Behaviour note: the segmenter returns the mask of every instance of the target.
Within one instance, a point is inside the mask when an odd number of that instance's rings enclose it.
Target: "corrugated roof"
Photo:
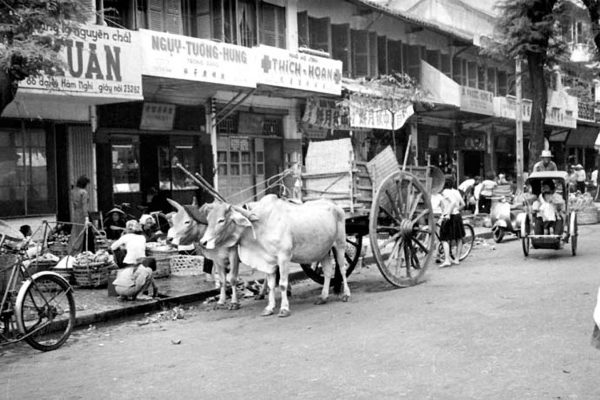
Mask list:
[[[429,29],[438,33],[450,35],[468,43],[473,43],[473,37],[449,28],[440,26],[440,25],[427,21],[416,16],[405,13],[391,8],[372,0],[345,0],[354,4],[367,6],[367,7],[378,10],[390,16],[409,23]]]

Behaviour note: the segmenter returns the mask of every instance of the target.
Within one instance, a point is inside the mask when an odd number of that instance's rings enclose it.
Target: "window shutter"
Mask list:
[[[166,32],[177,34],[182,34],[182,23],[181,0],[166,0],[165,28]]]
[[[285,8],[275,6],[276,21],[277,33],[277,38],[278,40],[277,47],[286,48],[286,23]]]
[[[387,40],[387,58],[388,62],[387,67],[388,73],[400,73],[403,71],[402,62],[402,41],[397,41]]]
[[[164,7],[163,0],[148,0],[148,25],[149,29],[162,32],[165,30],[164,18],[163,17]]]
[[[452,62],[452,77],[454,81],[461,85],[464,85],[464,76],[462,72],[462,59],[455,57],[453,57]]]
[[[407,68],[406,72],[415,80],[420,81],[421,61],[421,48],[418,46],[411,46],[407,46],[406,58]]]
[[[298,47],[309,47],[310,45],[309,40],[308,15],[306,11],[297,13],[298,35]]]
[[[377,32],[368,32],[368,37],[369,43],[368,47],[369,53],[369,76],[374,77],[378,75],[378,47]]]
[[[222,0],[212,0],[211,5],[212,29],[212,38],[218,40],[223,41],[223,7]]]
[[[344,24],[336,25],[331,25],[332,47],[332,58],[343,62],[342,73],[343,71],[344,76],[350,76],[351,72],[350,45],[351,41],[350,36],[350,29],[349,24]]]
[[[352,42],[352,61],[354,77],[361,77],[368,76],[369,70],[368,32],[363,30],[351,30]]]
[[[330,22],[330,18],[322,18],[318,19],[309,17],[310,48],[317,50],[321,50],[331,54],[331,46],[330,39],[331,33]]]
[[[378,53],[377,51],[378,59],[378,71],[377,71],[380,75],[384,75],[388,73],[388,52],[387,37],[383,36],[377,36],[377,43]]]
[[[196,21],[196,27],[197,37],[202,38],[211,38],[211,25],[210,2],[198,2],[196,5],[196,13],[195,17]]]
[[[261,18],[260,25],[260,43],[265,45],[277,47],[277,41],[275,7],[269,4],[261,3],[261,10],[260,14]]]

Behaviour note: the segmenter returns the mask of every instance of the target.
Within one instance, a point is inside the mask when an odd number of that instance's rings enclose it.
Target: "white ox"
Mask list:
[[[345,215],[343,209],[328,200],[311,201],[298,205],[279,199],[274,195],[267,195],[254,205],[251,211],[243,210],[225,203],[214,204],[208,214],[208,226],[200,244],[208,249],[229,248],[237,245],[239,258],[245,264],[266,273],[269,290],[268,306],[261,312],[264,316],[273,314],[275,307],[275,274],[278,266],[280,274],[281,303],[279,317],[285,317],[290,315],[287,291],[290,263],[303,263],[322,262],[325,279],[319,303],[325,303],[329,295],[329,288],[334,269],[329,252],[333,247],[343,280],[343,302],[350,298],[350,291],[346,278],[346,267],[344,255],[346,243],[345,224]]]
[[[181,245],[185,245],[193,243],[199,243],[207,228],[208,223],[207,216],[216,203],[207,203],[198,209],[196,202],[190,206],[183,206],[168,198],[169,203],[176,209],[176,213],[172,217],[173,226],[169,231],[169,239]],[[239,265],[239,258],[235,246],[226,247],[220,246],[213,249],[207,249],[201,246],[200,249],[204,257],[213,261],[221,282],[219,299],[216,306],[224,306],[226,298],[226,267],[230,267],[229,281],[232,291],[232,296],[230,309],[237,309],[241,306],[238,301],[236,288]]]

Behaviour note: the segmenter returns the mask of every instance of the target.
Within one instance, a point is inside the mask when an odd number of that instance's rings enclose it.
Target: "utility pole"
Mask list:
[[[524,184],[524,176],[523,170],[524,166],[523,159],[524,154],[523,149],[523,132],[522,109],[522,74],[521,58],[517,56],[515,67],[516,81],[515,79],[516,87],[516,107],[515,111],[516,127],[516,162],[517,184],[516,192],[521,194]]]

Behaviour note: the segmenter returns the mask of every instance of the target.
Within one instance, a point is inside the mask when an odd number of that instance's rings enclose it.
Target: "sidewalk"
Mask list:
[[[187,276],[183,277],[172,276],[155,280],[162,298],[155,300],[143,300],[123,302],[114,297],[109,297],[107,288],[89,289],[75,287],[75,301],[77,309],[76,326],[85,326],[93,324],[160,310],[164,307],[169,307],[191,302],[202,301],[219,293],[215,286],[214,282],[207,282],[203,276]],[[243,267],[240,271],[240,278],[248,282],[263,279],[262,273]],[[297,264],[292,270],[289,281],[296,281],[306,279],[306,275]],[[491,228],[475,227],[476,238],[485,239],[491,238]],[[367,254],[364,263],[372,263],[373,259]],[[369,242],[367,237],[364,242]]]

